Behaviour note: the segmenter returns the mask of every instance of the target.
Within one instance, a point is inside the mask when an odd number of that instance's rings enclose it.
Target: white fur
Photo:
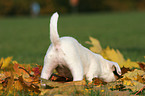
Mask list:
[[[71,37],[61,37],[60,39],[57,30],[57,26],[58,14],[56,13],[54,13],[50,21],[50,39],[52,43],[49,47],[47,51],[46,55],[44,59],[44,64],[43,69],[41,74],[41,78],[45,79],[49,79],[54,69],[58,69],[56,70],[62,75],[66,77],[73,77],[73,81],[77,81],[82,80],[84,76],[90,81],[92,81],[93,78],[96,77],[100,78],[107,82],[115,81],[115,77],[114,76],[112,67],[115,66],[118,74],[121,75],[121,71],[119,66],[117,63],[104,59],[101,55],[93,53],[93,52],[83,46],[75,39]],[[69,73],[67,69],[67,67],[70,71]]]

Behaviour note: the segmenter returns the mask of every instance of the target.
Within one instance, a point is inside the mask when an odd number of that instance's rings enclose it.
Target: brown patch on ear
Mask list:
[[[115,72],[116,68],[113,64],[112,69],[113,72],[114,70]]]

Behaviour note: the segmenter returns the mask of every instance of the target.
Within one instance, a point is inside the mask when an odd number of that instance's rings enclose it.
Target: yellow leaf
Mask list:
[[[120,67],[124,67],[123,66],[127,68],[131,68],[130,69],[134,67],[135,68],[139,68],[139,64],[135,62],[133,62],[129,59],[126,60],[126,61],[121,64],[120,63]]]
[[[125,61],[123,55],[119,52],[121,51],[117,50],[115,51],[114,49],[110,49],[109,45],[105,50],[102,51],[105,53],[101,53],[105,55],[102,57],[105,57],[110,60],[118,63],[119,64],[123,63]]]
[[[7,57],[7,58],[3,60],[3,65],[2,63],[1,69],[3,69],[9,66],[10,61],[11,63],[12,57]]]
[[[143,80],[141,76],[140,77],[138,73],[137,75],[137,81],[141,83],[143,83]]]
[[[114,49],[110,49],[110,47],[107,47],[106,49],[102,51],[101,55],[105,58],[112,61],[117,62],[122,69],[123,65],[125,68],[131,68],[129,69],[134,68],[139,68],[139,67],[138,63],[134,62],[133,62],[129,59],[125,60],[123,56],[120,52],[121,51],[117,50],[115,51]]]
[[[18,62],[16,61],[12,61],[13,64],[18,64]]]
[[[123,83],[124,85],[133,86],[132,80],[124,80]]]
[[[144,71],[135,69],[133,72],[128,71],[128,72],[123,75],[124,80],[126,78],[133,80],[138,80],[139,78],[139,76],[143,76],[145,73]]]
[[[92,45],[92,47],[90,47],[90,50],[96,53],[101,53],[102,49],[101,45],[100,44],[99,40],[96,39],[92,37],[89,37],[90,41],[91,42],[87,41],[86,43]]]
[[[104,92],[104,90],[101,90],[101,92]]]
[[[29,95],[32,96],[35,94],[32,92],[31,91]]]
[[[134,92],[138,91],[145,86],[145,85],[141,83],[136,81],[132,81],[133,86],[126,86],[126,88],[128,88],[132,90]]]

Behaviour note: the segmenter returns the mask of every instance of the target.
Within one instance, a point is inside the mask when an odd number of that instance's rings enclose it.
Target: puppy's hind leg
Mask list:
[[[71,59],[68,60],[68,58],[66,62],[70,70],[73,77],[73,81],[79,81],[83,80],[83,69],[81,65],[82,65],[80,61],[76,59],[74,61],[71,57]]]

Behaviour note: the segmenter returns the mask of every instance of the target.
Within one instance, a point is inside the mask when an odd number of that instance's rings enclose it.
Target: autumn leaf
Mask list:
[[[36,67],[37,70],[35,70],[37,74],[37,76],[31,74],[33,68],[32,67],[30,64],[20,64],[16,61],[11,61],[12,57],[7,57],[9,58],[3,59],[0,60],[2,63],[1,62],[2,67],[0,68],[5,69],[9,68],[8,69],[10,70],[0,70],[0,85],[3,85],[0,88],[2,89],[4,93],[2,94],[7,95],[17,94],[17,91],[25,90],[29,91],[29,89],[31,94],[33,93],[31,92],[40,93],[39,87],[40,85],[40,80],[39,78],[41,69],[42,69],[40,65],[37,69]],[[39,67],[39,72],[38,70]],[[10,64],[12,65],[9,65]]]
[[[142,70],[145,71],[145,62],[138,62],[139,65]]]
[[[118,65],[121,67],[123,67],[124,65],[124,67],[132,69],[133,68],[139,68],[139,66],[137,62],[134,62],[129,59],[126,60],[126,61],[121,64]]]
[[[94,85],[99,85],[102,84],[100,85],[108,84],[102,80],[98,78],[93,78],[93,81]]]
[[[96,53],[101,53],[102,52],[102,48],[99,41],[96,39],[92,37],[89,37],[90,41],[86,41],[86,43],[92,45],[92,47],[90,47],[90,51],[91,50]]]
[[[122,76],[124,77],[120,79],[123,81],[123,85],[127,86],[125,87],[129,89],[130,89],[134,92],[138,91],[145,86],[143,83],[144,83],[144,79],[143,76],[145,76],[145,72],[141,70],[136,69],[133,71],[129,71]]]
[[[42,92],[39,90],[39,86],[36,85],[31,83],[25,82],[23,79],[21,75],[19,78],[19,80],[25,90],[31,90],[36,92],[38,93]]]
[[[105,54],[101,56],[107,57],[106,58],[106,59],[116,62],[120,64],[124,62],[125,60],[123,56],[120,52],[121,51],[117,50],[115,51],[114,49],[110,49],[109,45],[104,51],[103,49],[103,53],[100,54]]]
[[[121,71],[122,75],[128,72],[128,71],[132,71],[128,68],[125,68],[124,65],[121,69]]]
[[[141,77],[138,73],[137,76],[137,81],[141,83],[144,83],[142,76]],[[144,75],[145,75],[145,74],[144,73]]]
[[[11,73],[10,78],[9,80],[8,78],[8,82],[6,86],[7,86],[4,93],[5,95],[6,96],[8,94],[12,94],[13,91],[11,90],[12,88],[13,83],[14,79],[14,75],[13,70],[10,70],[10,75]]]
[[[7,57],[7,58],[3,60],[4,59],[1,59],[2,61],[1,60],[2,64],[1,69],[3,69],[9,66],[10,63],[13,57]]]
[[[128,88],[132,90],[134,92],[138,91],[145,86],[145,85],[139,82],[135,81],[131,81],[131,85],[127,85],[126,88]]]
[[[23,90],[23,87],[20,81],[18,80],[16,81],[15,81],[13,85],[17,91],[19,91]]]
[[[127,78],[131,80],[138,80],[139,78],[139,76],[141,76],[145,75],[145,72],[141,70],[135,69],[135,70],[131,72],[132,71],[128,71],[128,72],[124,74],[122,79],[123,79]]]
[[[38,66],[31,69],[33,71],[35,76],[36,76],[40,75],[42,70],[42,66],[38,65],[36,65]]]

